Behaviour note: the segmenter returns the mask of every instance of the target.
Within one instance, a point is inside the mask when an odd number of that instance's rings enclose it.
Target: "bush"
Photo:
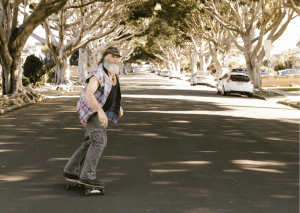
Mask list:
[[[47,73],[45,68],[42,68],[42,73],[45,73],[41,76],[40,77],[39,79],[38,79],[40,83],[44,84],[47,83],[48,79],[49,79],[48,74],[49,73]]]
[[[25,77],[22,77],[22,83],[25,88],[27,86],[31,83],[30,82],[29,78]]]
[[[36,56],[32,55],[31,55],[27,57],[25,62],[24,65],[24,76],[29,78],[29,81],[35,84],[39,79],[41,76],[45,74],[45,69],[41,69],[43,68],[43,64],[42,63]]]
[[[279,64],[275,66],[274,70],[277,71],[284,70],[285,68],[285,66],[281,64]]]

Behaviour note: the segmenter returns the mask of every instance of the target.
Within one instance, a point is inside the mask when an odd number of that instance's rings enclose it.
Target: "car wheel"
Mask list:
[[[228,95],[227,94],[227,92],[225,90],[224,86],[223,86],[221,94],[224,96]]]
[[[253,97],[253,93],[248,93],[248,97]]]

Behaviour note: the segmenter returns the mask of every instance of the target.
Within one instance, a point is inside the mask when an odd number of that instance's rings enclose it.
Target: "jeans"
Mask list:
[[[80,178],[86,180],[92,180],[96,179],[96,169],[103,150],[107,143],[107,138],[106,129],[99,120],[98,114],[96,113],[89,118],[85,127],[84,125],[85,133],[85,137],[81,145],[78,150],[74,153],[65,167],[64,171],[70,174],[74,174],[79,176],[80,169],[82,168]]]

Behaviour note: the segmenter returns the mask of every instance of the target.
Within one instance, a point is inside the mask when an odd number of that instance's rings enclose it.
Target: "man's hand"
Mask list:
[[[123,115],[123,110],[121,106],[120,108],[120,117],[124,116]]]
[[[98,115],[100,123],[102,123],[102,127],[103,126],[107,127],[108,125],[108,119],[106,115],[102,109],[102,112],[98,112]]]

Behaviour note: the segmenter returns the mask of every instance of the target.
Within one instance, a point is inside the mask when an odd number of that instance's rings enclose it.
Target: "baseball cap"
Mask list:
[[[111,54],[115,56],[121,57],[120,53],[116,47],[108,47],[104,53],[102,54],[104,55]]]

